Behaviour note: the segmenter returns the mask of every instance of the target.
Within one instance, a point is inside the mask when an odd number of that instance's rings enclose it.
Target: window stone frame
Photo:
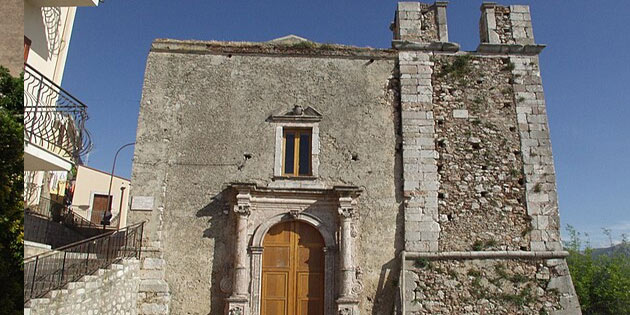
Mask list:
[[[292,110],[280,115],[272,115],[269,120],[275,125],[275,141],[274,160],[273,177],[276,183],[283,183],[291,187],[299,187],[306,186],[311,187],[318,184],[313,182],[319,179],[319,164],[320,144],[319,137],[320,131],[319,126],[322,116],[317,110],[310,106],[304,109],[297,104]],[[283,137],[285,129],[311,129],[311,175],[307,176],[289,176],[283,175]]]

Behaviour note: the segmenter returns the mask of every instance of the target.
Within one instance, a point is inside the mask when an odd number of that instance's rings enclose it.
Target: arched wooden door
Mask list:
[[[262,299],[261,315],[324,315],[324,241],[318,230],[306,223],[298,221],[288,221],[272,226],[265,236],[263,243],[262,284]]]

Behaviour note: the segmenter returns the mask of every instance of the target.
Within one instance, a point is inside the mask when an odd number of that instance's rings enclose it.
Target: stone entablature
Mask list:
[[[354,254],[357,221],[355,219],[359,210],[357,199],[361,193],[361,188],[350,186],[335,186],[329,189],[279,188],[270,188],[248,183],[233,183],[228,186],[234,196],[231,206],[234,220],[236,225],[234,247],[234,265],[230,295],[226,300],[226,314],[260,314],[262,261],[264,236],[271,227],[281,222],[295,220],[304,222],[316,228],[321,234],[325,243],[325,289],[324,305],[325,314],[331,315],[344,309],[352,310],[350,314],[359,315],[357,288],[363,287],[356,275],[356,267],[358,263]]]

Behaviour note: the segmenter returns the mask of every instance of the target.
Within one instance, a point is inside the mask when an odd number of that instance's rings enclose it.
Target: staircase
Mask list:
[[[70,209],[55,201],[45,198],[40,198],[39,204],[25,209],[24,240],[50,245],[53,249],[98,235],[108,231],[112,231],[116,229],[111,226],[104,228],[89,221]],[[114,226],[118,226],[117,222]]]
[[[24,300],[25,304],[32,298],[42,297],[52,290],[59,289],[70,282],[74,282],[85,276],[93,273],[125,258],[131,257],[140,258],[141,252],[144,222],[142,222],[122,229],[111,231],[74,243],[54,249],[50,252],[28,258],[24,261]]]

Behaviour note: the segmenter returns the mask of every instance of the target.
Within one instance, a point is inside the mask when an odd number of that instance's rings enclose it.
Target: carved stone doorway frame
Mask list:
[[[358,299],[356,289],[357,285],[354,249],[354,229],[357,199],[361,192],[360,188],[349,186],[336,186],[330,189],[278,188],[260,187],[254,184],[244,183],[234,183],[230,185],[234,193],[232,208],[236,221],[235,249],[232,294],[226,301],[226,315],[261,315],[262,258],[264,236],[273,225],[283,222],[296,220],[307,223],[319,231],[325,243],[325,270],[324,281],[325,285],[324,314],[329,315],[340,313],[358,315]]]

